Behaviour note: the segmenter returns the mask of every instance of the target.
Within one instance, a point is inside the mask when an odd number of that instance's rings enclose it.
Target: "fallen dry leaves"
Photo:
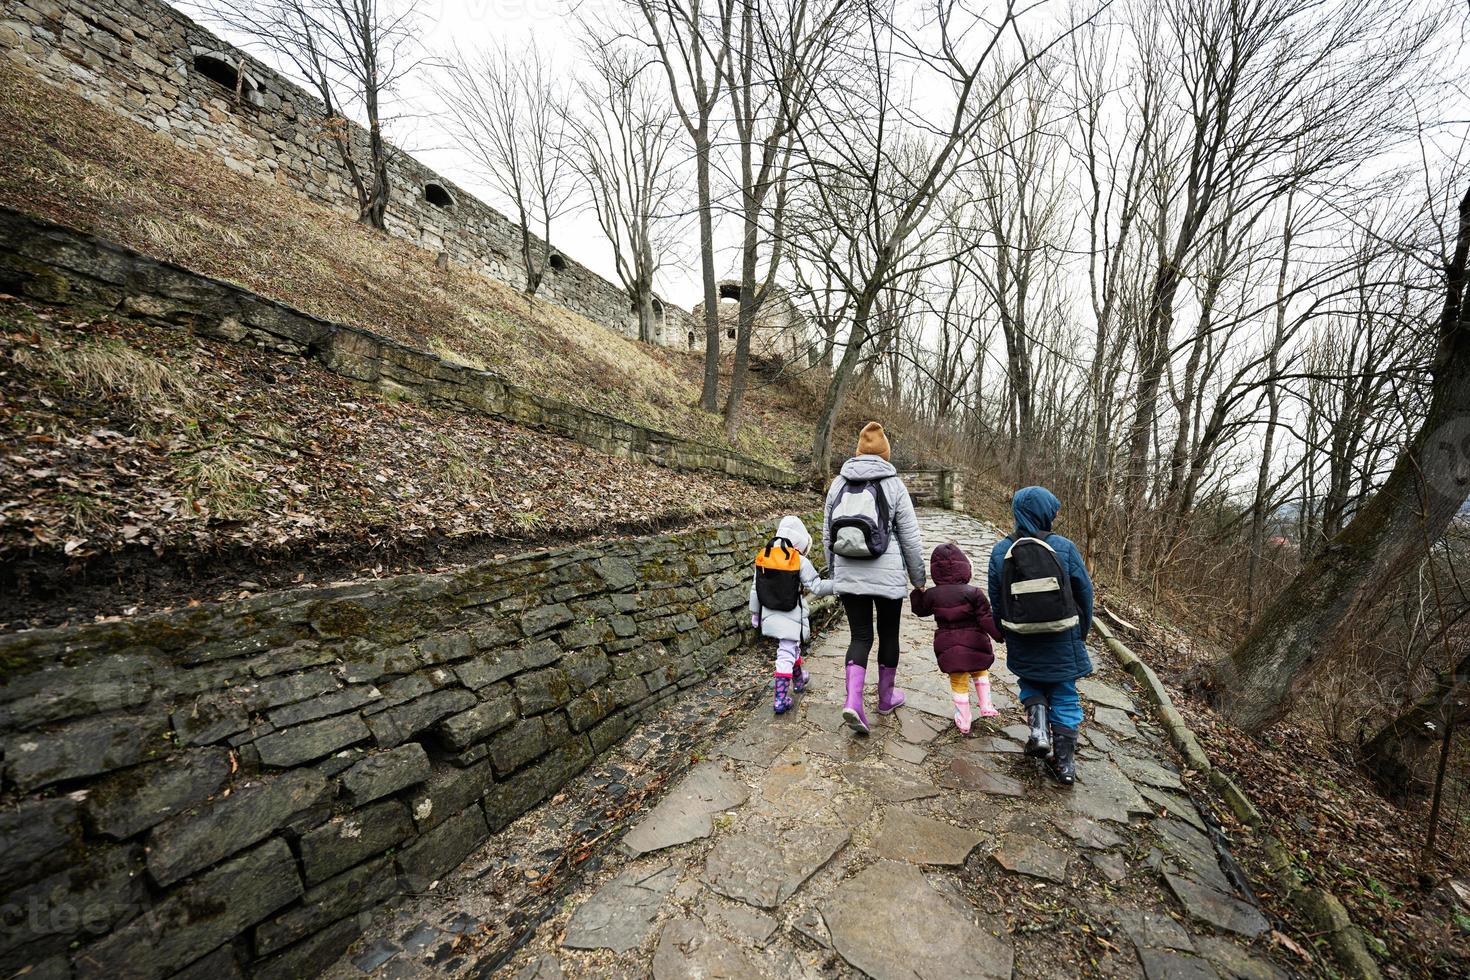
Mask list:
[[[484,418],[388,399],[294,358],[208,341],[171,328],[0,299],[0,560],[46,552],[80,560],[128,547],[191,553],[223,548],[276,549],[356,543],[369,566],[375,549],[409,540],[479,537],[511,541],[590,535],[680,518],[765,514],[814,502],[733,479],[685,473],[603,454],[571,441]],[[105,354],[122,349],[132,360],[109,372]],[[154,396],[129,371],[170,392]],[[78,374],[79,363],[98,376]]]

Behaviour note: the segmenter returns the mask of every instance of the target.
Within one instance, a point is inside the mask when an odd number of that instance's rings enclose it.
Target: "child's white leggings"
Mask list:
[[[800,645],[798,641],[791,639],[782,639],[778,641],[778,645],[774,675],[781,677],[792,677],[796,664],[800,658]]]

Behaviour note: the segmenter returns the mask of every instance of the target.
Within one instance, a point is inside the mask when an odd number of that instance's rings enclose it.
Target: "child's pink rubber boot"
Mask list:
[[[993,706],[991,698],[991,684],[988,676],[974,678],[974,685],[979,703],[979,715],[983,718],[997,717],[998,712]]]
[[[957,694],[953,695],[955,707],[954,721],[959,731],[963,734],[968,734],[971,729],[972,720],[968,693],[964,694]]]

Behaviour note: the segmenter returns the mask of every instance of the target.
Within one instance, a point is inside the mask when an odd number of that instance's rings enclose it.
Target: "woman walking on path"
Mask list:
[[[1044,487],[1034,486],[1019,489],[1011,500],[1016,530],[995,544],[990,557],[988,580],[989,601],[1006,640],[1006,665],[1017,677],[1030,731],[1025,751],[1028,756],[1046,758],[1053,775],[1066,786],[1075,780],[1075,750],[1083,712],[1075,681],[1092,673],[1093,667],[1084,641],[1092,622],[1093,588],[1082,557],[1074,542],[1050,530],[1061,505],[1057,497]]]
[[[880,423],[870,422],[860,432],[856,455],[843,465],[827,494],[823,534],[829,574],[845,610],[851,637],[846,659],[846,702],[842,717],[857,734],[869,732],[863,702],[867,666],[876,631],[878,646],[878,713],[888,714],[904,702],[904,693],[894,687],[899,653],[899,624],[903,603],[911,588],[922,588],[926,581],[919,526],[909,492],[890,462],[890,445]]]

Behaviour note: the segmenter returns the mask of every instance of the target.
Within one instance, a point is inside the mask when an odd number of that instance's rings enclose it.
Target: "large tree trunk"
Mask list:
[[[812,474],[824,478],[830,475],[830,460],[834,423],[843,403],[861,357],[862,349],[867,338],[867,326],[873,302],[872,296],[860,296],[855,306],[852,330],[842,358],[838,363],[829,383],[820,415],[815,429],[811,465]]]
[[[738,432],[739,414],[747,382],[751,343],[760,300],[756,281],[758,258],[759,215],[752,191],[748,189],[745,193],[745,213],[742,246],[741,292],[737,323],[736,349],[724,413],[724,427],[726,438],[733,443]],[[745,172],[751,172],[747,158]],[[741,153],[749,153],[748,147]]]
[[[1451,672],[1440,676],[1434,688],[1416,701],[1362,745],[1359,753],[1363,763],[1387,795],[1399,800],[1422,795],[1429,789],[1423,774],[1440,748],[1444,727],[1470,715],[1464,694],[1470,679],[1470,655],[1466,655]]]
[[[1293,692],[1323,653],[1329,650],[1346,622],[1408,564],[1426,555],[1470,494],[1470,328],[1464,309],[1467,254],[1470,250],[1470,191],[1460,201],[1455,249],[1446,266],[1446,296],[1439,329],[1439,345],[1431,372],[1430,407],[1422,426],[1400,456],[1384,485],[1302,570],[1230,655],[1213,664],[1209,681],[1215,701],[1231,721],[1248,731],[1257,731],[1281,717]]]
[[[707,134],[695,134],[696,160],[696,177],[698,200],[701,267],[703,282],[703,315],[705,331],[704,372],[700,403],[703,410],[713,413],[719,410],[718,392],[721,337],[718,304],[719,300],[713,244],[713,215],[710,176],[710,142]]]

